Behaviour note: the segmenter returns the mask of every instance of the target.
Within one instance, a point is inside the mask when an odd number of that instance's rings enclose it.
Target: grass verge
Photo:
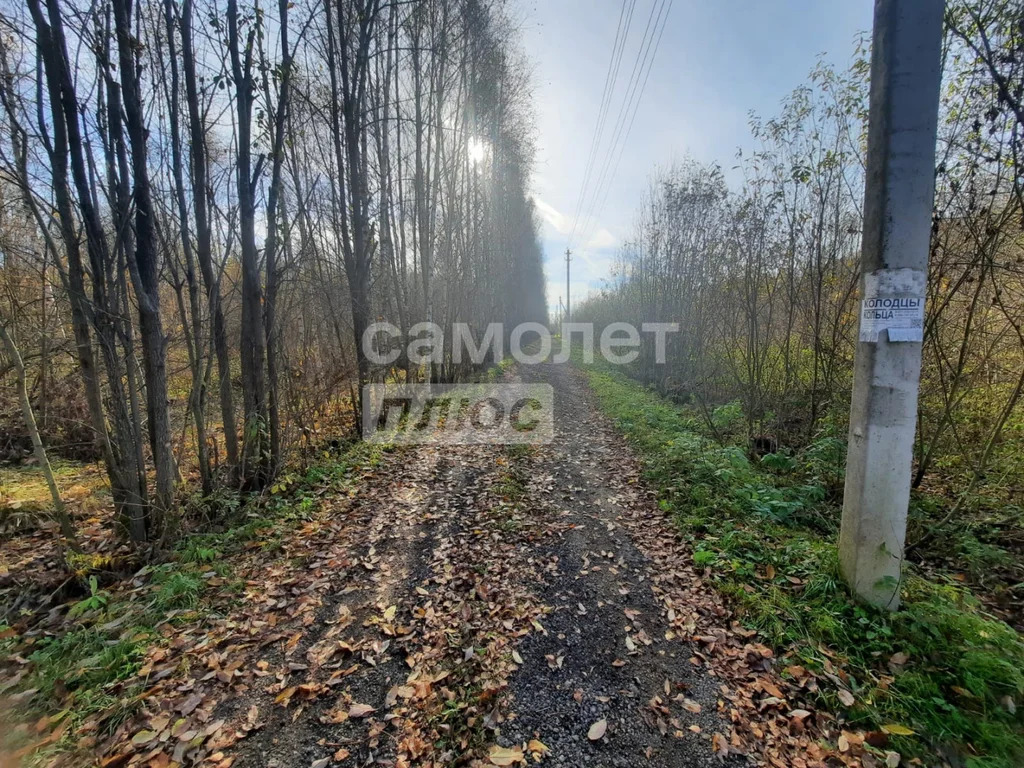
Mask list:
[[[692,547],[696,564],[706,568],[717,587],[733,599],[740,621],[760,631],[782,654],[782,666],[800,664],[826,677],[838,675],[854,694],[854,706],[844,707],[833,688],[823,683],[819,703],[836,712],[843,710],[851,727],[885,730],[899,752],[924,758],[954,752],[967,768],[1013,768],[1024,764],[1024,724],[1016,708],[1024,693],[1024,644],[1016,630],[986,614],[969,592],[954,581],[925,581],[910,570],[903,581],[903,608],[891,616],[853,601],[840,578],[835,540],[838,509],[828,498],[828,479],[842,474],[843,452],[834,438],[824,438],[794,457],[771,454],[755,464],[739,446],[721,445],[705,436],[700,418],[618,373],[592,367],[585,370],[602,410],[615,421],[641,460],[645,477]]]

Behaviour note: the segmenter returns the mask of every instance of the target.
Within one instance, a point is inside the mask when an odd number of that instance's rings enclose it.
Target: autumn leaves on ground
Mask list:
[[[9,763],[130,765],[291,766],[548,764],[574,766],[765,764],[780,766],[886,763],[885,734],[859,732],[810,704],[821,685],[847,691],[840,677],[816,675],[796,665],[784,670],[754,632],[739,625],[643,485],[628,450],[596,409],[582,374],[570,367],[548,365],[506,374],[551,382],[556,396],[556,440],[545,446],[409,447],[387,450],[356,444],[241,515],[245,523],[224,534],[189,538],[169,563],[145,566],[133,576],[74,596],[59,589],[23,609],[24,619],[5,630],[4,692],[22,722],[4,730]],[[4,577],[27,585],[35,575],[26,570]],[[42,563],[26,556],[22,562],[37,570]]]

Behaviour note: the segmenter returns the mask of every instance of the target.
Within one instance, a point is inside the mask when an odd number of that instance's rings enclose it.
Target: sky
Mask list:
[[[858,33],[870,31],[873,0],[671,0],[659,46],[652,53],[650,72],[617,167],[605,160],[645,30],[661,0],[636,0],[590,188],[606,163],[609,169],[604,204],[585,202],[581,216],[575,216],[622,7],[622,0],[512,0],[510,11],[521,27],[522,45],[532,65],[537,152],[532,192],[541,218],[548,301],[553,315],[565,290],[564,252],[576,219],[570,288],[572,303],[599,289],[611,275],[617,250],[626,238],[652,172],[682,158],[720,164],[732,180],[737,150],[755,147],[747,126],[750,110],[767,117],[777,114],[782,98],[803,82],[821,55],[839,67],[849,65]]]

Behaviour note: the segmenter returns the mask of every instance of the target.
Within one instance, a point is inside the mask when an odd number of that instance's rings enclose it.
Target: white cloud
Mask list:
[[[616,247],[619,243],[618,239],[607,229],[602,227],[597,229],[583,247],[585,251],[610,249]]]
[[[592,254],[585,252],[581,255],[586,264],[584,271],[590,279],[595,279],[602,280],[610,278],[618,260],[614,256],[607,254]]]
[[[575,242],[587,233],[591,233],[585,242],[579,247],[573,246],[575,254],[591,265],[595,265],[603,261],[603,257],[590,255],[594,251],[606,251],[616,248],[620,241],[608,228],[601,226],[596,219],[587,218],[579,221],[576,230]],[[572,219],[536,195],[533,201],[542,220],[547,226],[546,236],[550,239],[553,235],[568,236],[572,233]]]
[[[539,197],[534,197],[534,202],[539,213],[543,221],[550,225],[557,233],[564,235],[568,234],[571,227],[571,222],[569,218],[547,203]]]

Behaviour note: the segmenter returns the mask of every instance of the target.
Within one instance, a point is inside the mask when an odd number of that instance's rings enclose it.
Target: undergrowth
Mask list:
[[[953,749],[969,768],[1012,768],[1024,764],[1024,725],[1016,709],[1024,694],[1024,645],[1016,630],[986,614],[972,594],[952,578],[927,581],[911,571],[904,576],[902,610],[890,615],[865,606],[851,598],[840,576],[836,540],[838,511],[834,480],[842,475],[842,442],[828,435],[795,456],[770,455],[753,462],[739,446],[721,445],[705,435],[698,415],[672,404],[619,373],[590,367],[587,372],[602,409],[615,421],[640,457],[646,478],[693,548],[695,564],[705,568],[719,588],[732,598],[741,621],[757,630],[784,655],[783,666],[798,664],[827,674],[837,667],[847,674],[856,702],[845,714],[853,727],[886,729],[899,752],[924,757]],[[820,703],[836,711],[843,709],[834,692],[822,689]]]
[[[237,496],[194,500],[192,507],[208,514],[219,512],[224,530],[183,535],[165,561],[148,565],[128,579],[101,589],[95,577],[90,577],[88,595],[68,605],[63,622],[41,629],[15,622],[9,627],[0,623],[0,658],[27,658],[24,675],[7,693],[20,693],[17,720],[32,723],[45,716],[65,726],[60,740],[36,750],[31,760],[41,764],[58,752],[74,747],[77,729],[87,721],[97,721],[100,738],[110,734],[138,707],[139,695],[145,688],[145,680],[137,675],[151,646],[168,642],[168,634],[160,629],[165,624],[199,623],[216,608],[210,592],[236,593],[244,585],[231,575],[230,559],[245,549],[259,548],[269,553],[284,540],[287,530],[310,518],[327,489],[336,492],[351,487],[363,468],[375,466],[385,448],[358,441],[333,454],[327,454],[304,474],[283,474],[265,496],[242,503]],[[0,751],[31,745],[33,737],[29,729],[12,729],[0,743]]]

